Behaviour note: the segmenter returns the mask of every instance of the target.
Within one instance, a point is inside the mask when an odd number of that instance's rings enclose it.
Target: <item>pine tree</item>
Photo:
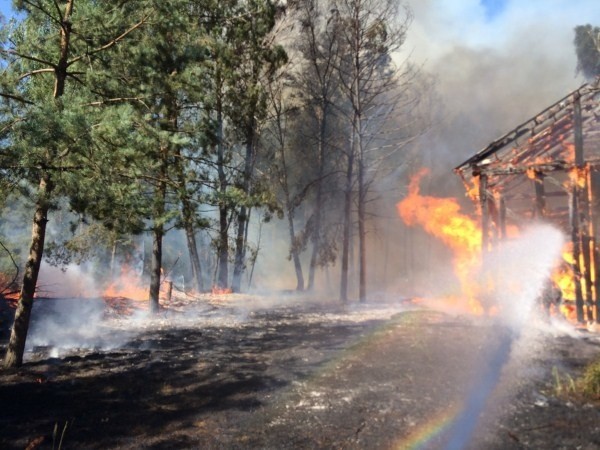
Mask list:
[[[7,36],[1,51],[3,58],[0,95],[3,99],[2,151],[0,155],[0,165],[5,173],[28,191],[34,208],[31,244],[23,278],[19,301],[4,363],[5,367],[14,367],[22,364],[25,345],[37,280],[44,251],[45,237],[49,214],[58,198],[74,196],[87,184],[81,181],[97,162],[92,135],[94,126],[102,121],[102,117],[89,108],[89,104],[95,100],[93,92],[88,83],[87,75],[102,63],[102,57],[144,24],[144,8],[140,7],[137,13],[128,16],[125,25],[120,8],[89,0],[68,0],[62,3],[46,0],[30,0],[15,2],[25,17],[15,28],[2,31]]]

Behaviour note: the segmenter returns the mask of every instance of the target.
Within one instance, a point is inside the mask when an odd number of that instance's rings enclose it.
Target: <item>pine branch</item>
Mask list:
[[[67,77],[71,77],[72,78],[76,81],[80,83],[81,85],[85,86],[85,84],[83,80],[76,76],[76,74],[86,74],[83,72],[67,72],[66,75]]]
[[[16,123],[21,122],[25,119],[19,118],[17,118],[9,123],[0,130],[0,136],[2,135],[11,128],[16,124]]]
[[[119,98],[113,98],[92,102],[84,104],[83,106],[101,106],[107,104],[132,101],[141,103],[145,108],[150,109],[147,104],[143,101],[143,97],[121,97]]]
[[[61,27],[63,26],[62,21],[62,14],[59,8],[58,10],[60,19],[58,20],[48,11],[42,6],[38,3],[34,3],[28,0],[23,0],[24,2],[30,6],[39,10],[44,14],[51,20],[57,24]],[[58,9],[58,4],[57,6],[55,0],[55,4]]]
[[[23,75],[18,78],[18,81],[22,81],[24,79],[36,74],[40,73],[51,72],[55,72],[54,68],[45,68],[43,69],[39,69],[31,71]]]
[[[18,96],[6,93],[0,92],[0,97],[2,97],[18,101],[22,103],[27,104],[33,105],[36,104],[23,98]]]
[[[146,22],[147,16],[144,16],[142,20],[131,27],[120,35],[110,41],[104,45],[95,49],[78,56],[73,59],[67,63],[67,67],[68,67],[80,60],[84,58],[108,49],[115,45],[125,38],[128,35],[140,27]]]
[[[27,55],[22,54],[13,50],[0,50],[0,54],[6,54],[16,56],[25,59],[40,63],[51,67],[55,69],[57,68],[56,64],[33,56]]]
[[[63,19],[63,17],[62,12],[58,3],[56,0],[54,0],[53,3],[56,8],[60,22],[62,23]]]

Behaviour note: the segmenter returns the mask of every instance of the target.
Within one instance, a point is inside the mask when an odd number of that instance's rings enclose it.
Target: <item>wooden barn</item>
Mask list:
[[[561,228],[570,239],[570,247],[565,251],[571,256],[564,259],[572,278],[572,288],[564,300],[573,301],[578,322],[600,320],[600,78],[582,86],[496,140],[455,168],[473,199],[480,203],[483,251],[488,252],[511,234],[511,230],[537,220],[550,222]]]

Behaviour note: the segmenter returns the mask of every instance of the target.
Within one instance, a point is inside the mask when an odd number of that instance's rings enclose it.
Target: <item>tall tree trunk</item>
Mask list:
[[[225,169],[225,161],[223,137],[223,123],[221,99],[218,95],[217,104],[217,165],[219,188],[220,197],[219,202],[219,233],[217,263],[218,268],[217,279],[217,287],[221,289],[227,288],[229,280],[228,268],[229,248],[229,206],[226,197],[228,184]]]
[[[237,221],[236,244],[235,252],[234,269],[232,280],[232,285],[231,287],[233,292],[240,292],[241,286],[241,277],[243,272],[244,260],[244,251],[245,241],[244,237],[246,228],[247,216],[247,207],[242,206],[238,214]]]
[[[290,252],[294,267],[297,281],[296,290],[299,291],[304,291],[304,277],[297,244],[294,224],[295,210],[295,206],[290,196],[288,180],[288,168],[285,151],[285,145],[282,130],[280,126],[279,130],[280,136],[280,144],[279,148],[282,167],[281,170],[281,183],[284,194],[285,201],[286,215],[288,219],[288,229],[291,245]],[[278,116],[279,122],[281,119],[281,115]]]
[[[291,252],[292,257],[296,274],[297,282],[296,291],[304,291],[304,279],[303,272],[298,250],[295,245],[293,244]],[[293,243],[295,242],[295,230],[293,221],[293,217],[288,212],[288,223],[290,236]]]
[[[325,144],[326,122],[326,115],[328,114],[326,101],[323,99],[321,102],[321,113],[319,126],[318,149],[318,164],[319,162],[318,175],[317,190],[315,202],[315,213],[314,228],[312,236],[312,250],[310,262],[307,290],[312,291],[314,288],[316,267],[321,244],[321,228],[322,214],[323,192],[323,178],[325,171]]]
[[[167,143],[161,146],[160,156],[161,158],[161,165],[159,173],[159,179],[155,194],[154,211],[154,225],[152,229],[153,239],[153,246],[151,262],[151,267],[149,295],[150,311],[155,314],[159,309],[159,298],[162,270],[162,244],[164,233],[164,226],[163,222],[166,209],[167,177],[168,175],[167,161],[169,149]]]
[[[238,214],[235,252],[234,269],[232,280],[232,292],[240,292],[241,286],[241,279],[244,267],[245,243],[245,236],[248,218],[248,208],[245,206],[241,206]],[[252,172],[254,153],[254,123],[249,128],[247,135],[245,162],[243,177],[242,188],[245,193],[249,195],[250,181]]]
[[[149,296],[150,309],[151,313],[155,313],[159,311],[159,300],[161,279],[162,267],[162,242],[164,230],[162,225],[155,225],[153,229],[153,246],[151,264],[151,274]]]
[[[4,361],[4,367],[18,367],[22,365],[25,346],[36,287],[38,277],[43,254],[49,206],[49,200],[53,187],[49,175],[45,174],[40,181],[32,227],[32,236],[28,259],[25,268],[20,295],[8,346]]]
[[[182,206],[182,221],[185,232],[192,275],[192,284],[195,291],[200,293],[203,289],[202,274],[200,261],[195,234],[196,232],[194,225],[194,209],[193,204],[188,196],[186,183],[183,168],[181,162],[181,152],[178,150],[178,174],[181,194],[180,199]]]
[[[365,220],[366,188],[364,178],[364,174],[365,166],[361,135],[362,132],[360,118],[359,116],[358,121],[357,143],[358,149],[358,220],[359,254],[359,302],[366,302],[366,235]]]
[[[349,259],[350,245],[351,223],[352,191],[354,164],[354,149],[355,133],[353,127],[351,142],[348,157],[346,176],[343,222],[342,262],[341,273],[340,295],[340,299],[343,303],[348,301],[348,275]]]
[[[191,217],[185,217],[188,213],[184,213],[184,224],[185,231],[188,250],[192,272],[193,285],[195,292],[202,292],[204,289],[202,271],[195,233],[196,233]],[[184,210],[188,207],[184,204],[183,206]]]
[[[320,250],[321,238],[320,234],[321,230],[320,231],[322,216],[321,218],[322,202],[323,197],[322,192],[322,184],[319,182],[316,195],[315,204],[314,228],[311,240],[312,242],[312,249],[309,267],[307,290],[311,291],[314,289],[315,281],[315,274]]]
[[[222,204],[219,208],[219,220],[220,226],[219,231],[218,254],[218,264],[217,287],[220,288],[226,288],[228,285],[229,274],[228,273],[228,263],[229,251],[228,216],[229,210],[227,206]]]

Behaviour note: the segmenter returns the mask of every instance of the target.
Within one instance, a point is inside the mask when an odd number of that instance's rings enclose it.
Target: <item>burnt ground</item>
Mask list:
[[[200,300],[182,303],[153,319],[135,318],[136,307],[122,299],[98,310],[98,300],[79,321],[77,330],[70,321],[58,321],[58,327],[51,328],[42,317],[57,315],[56,300],[39,300],[34,315],[30,346],[23,368],[0,371],[0,449],[58,448],[69,449],[216,449],[343,449],[593,449],[600,448],[600,408],[593,400],[564,394],[586,364],[598,357],[600,347],[597,335],[581,331],[559,332],[554,327],[530,327],[518,337],[514,332],[486,320],[415,309],[399,303],[383,303],[360,306],[317,305],[289,297],[268,303],[242,298],[231,302]],[[0,316],[2,353],[6,345],[10,309],[4,308]],[[472,417],[460,415],[469,402],[473,407]],[[486,400],[483,412],[477,407]],[[100,310],[102,322],[95,321]],[[44,327],[51,331],[44,337]]]

